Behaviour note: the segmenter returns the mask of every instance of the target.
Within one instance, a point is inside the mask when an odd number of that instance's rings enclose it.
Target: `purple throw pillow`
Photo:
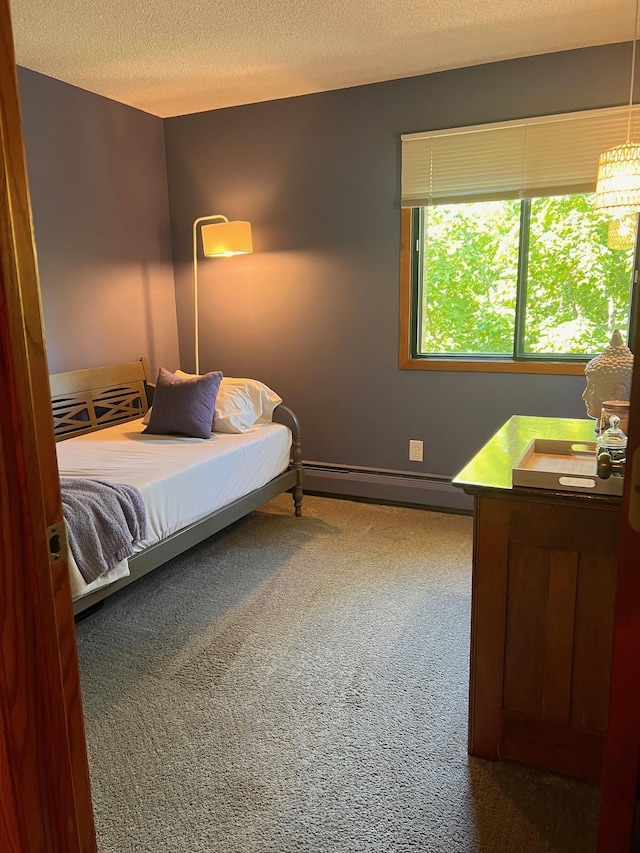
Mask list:
[[[211,438],[215,402],[223,375],[220,371],[210,372],[204,375],[186,379],[181,378],[161,367],[158,376],[149,423],[143,434],[177,434],[206,439]]]

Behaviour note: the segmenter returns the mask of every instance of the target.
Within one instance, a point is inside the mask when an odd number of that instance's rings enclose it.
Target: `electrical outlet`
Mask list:
[[[419,440],[409,440],[409,461],[422,462],[423,460],[423,441]]]

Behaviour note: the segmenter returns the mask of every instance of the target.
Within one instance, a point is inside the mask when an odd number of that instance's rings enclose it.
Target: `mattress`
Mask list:
[[[285,425],[273,423],[261,424],[240,434],[213,433],[210,441],[186,437],[143,434],[142,420],[136,420],[65,440],[56,445],[60,477],[88,477],[132,485],[140,490],[147,510],[148,537],[134,547],[138,552],[264,485],[288,467],[292,434]],[[87,586],[70,554],[70,573],[72,596],[76,599],[129,573],[126,560],[100,579]]]

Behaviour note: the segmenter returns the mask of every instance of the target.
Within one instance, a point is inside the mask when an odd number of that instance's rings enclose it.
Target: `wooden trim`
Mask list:
[[[509,551],[507,565],[507,608],[504,641],[503,709],[526,714],[537,718],[542,716],[546,617],[549,594],[549,551],[545,548],[513,542],[509,531]],[[514,513],[510,512],[510,526]]]
[[[600,780],[604,742],[604,735],[585,731],[510,711],[504,710],[503,715],[503,724],[500,751],[501,757],[517,761],[595,782]]]
[[[0,397],[0,442],[4,462],[0,469],[0,589],[0,807],[0,849],[24,853],[45,850],[49,853],[93,853],[96,849],[67,564],[64,559],[50,565],[47,527],[62,520],[36,262],[33,241],[8,0],[0,0]]]
[[[469,754],[491,760],[497,760],[502,722],[506,610],[507,592],[507,570],[509,506],[506,500],[478,496],[475,500],[474,546],[472,592],[470,682],[469,727]]]
[[[570,720],[573,648],[578,570],[578,553],[574,551],[550,551],[550,560],[548,602],[546,615],[542,717],[551,722],[568,725]]]
[[[512,360],[501,360],[483,361],[439,358],[408,359],[399,365],[400,369],[418,370],[472,372],[534,374],[583,375],[586,362],[582,363],[538,362],[528,362]]]
[[[626,470],[620,531],[620,543],[617,567],[608,716],[602,778],[597,853],[625,853],[631,849],[636,812],[640,762],[640,585],[640,573],[638,569],[638,555],[640,551],[640,534],[631,524],[630,509],[636,502],[639,488],[637,463],[640,452],[640,359],[636,356],[633,368]],[[632,327],[636,344],[640,320],[640,299],[637,292],[632,304]],[[640,251],[640,243],[636,243],[636,267]]]
[[[580,553],[576,600],[570,724],[575,727],[605,734],[610,685],[617,565],[616,550],[620,542],[617,536],[611,540],[613,554]]]
[[[400,295],[399,318],[399,365],[402,370],[411,366],[410,348],[411,298],[411,259],[412,237],[412,213],[410,209],[401,209],[401,242],[400,265]]]
[[[399,319],[399,368],[405,370],[477,372],[489,372],[534,374],[583,375],[587,358],[580,362],[538,361],[520,361],[508,358],[487,360],[479,358],[469,359],[439,357],[411,358],[411,318],[412,314],[411,261],[413,240],[412,229],[412,210],[406,208],[401,210],[400,294]]]

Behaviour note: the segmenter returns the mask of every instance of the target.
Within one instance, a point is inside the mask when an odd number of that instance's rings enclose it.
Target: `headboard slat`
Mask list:
[[[139,418],[148,411],[148,388],[151,384],[146,359],[140,361],[106,367],[50,375],[54,432],[57,440],[98,430],[111,425]]]

